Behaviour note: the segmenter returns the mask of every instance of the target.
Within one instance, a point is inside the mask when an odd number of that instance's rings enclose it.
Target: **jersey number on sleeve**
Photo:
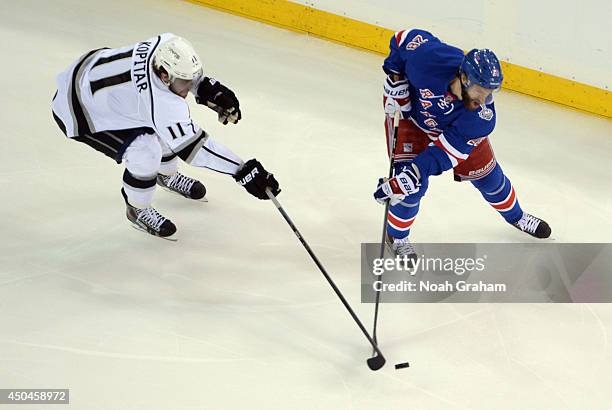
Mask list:
[[[176,123],[175,126],[170,126],[167,127],[173,139],[175,139],[179,137],[182,137],[186,135],[180,123]],[[174,128],[175,127],[176,127],[177,131],[177,133],[175,133]],[[179,134],[178,136],[176,135]]]

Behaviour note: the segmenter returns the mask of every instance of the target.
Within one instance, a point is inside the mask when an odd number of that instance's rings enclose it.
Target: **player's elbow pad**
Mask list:
[[[202,147],[205,143],[209,136],[205,131],[201,130],[191,138],[183,140],[179,142],[179,140],[174,140],[171,146],[172,151],[174,152],[184,161],[191,164],[198,152]]]

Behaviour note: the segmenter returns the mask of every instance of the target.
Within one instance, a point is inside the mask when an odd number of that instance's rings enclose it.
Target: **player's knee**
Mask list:
[[[490,173],[483,177],[472,181],[472,184],[478,189],[483,192],[492,192],[498,189],[504,182],[505,177],[501,168],[498,163]]]
[[[125,152],[124,159],[126,167],[132,175],[141,176],[145,176],[156,175],[159,169],[162,157],[162,148],[155,135],[145,135],[140,136],[133,141]]]

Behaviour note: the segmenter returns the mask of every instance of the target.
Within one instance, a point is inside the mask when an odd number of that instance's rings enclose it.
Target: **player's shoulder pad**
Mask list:
[[[185,123],[191,122],[189,107],[185,99],[170,92],[163,92],[156,95],[155,103],[156,119],[156,124],[159,126],[165,126],[165,124],[173,124],[178,122]]]
[[[438,39],[432,34],[424,30],[420,29],[413,29],[409,30],[401,30],[395,33],[392,40],[399,49],[401,47],[407,50],[413,50],[417,48],[422,44],[426,43],[430,41],[435,41]]]
[[[423,30],[415,29],[408,32],[406,38],[401,46],[403,57],[407,65],[408,77],[414,80],[414,83],[418,83],[431,84],[433,80],[445,83],[455,74],[464,56],[463,51],[453,46],[444,43],[430,33]]]

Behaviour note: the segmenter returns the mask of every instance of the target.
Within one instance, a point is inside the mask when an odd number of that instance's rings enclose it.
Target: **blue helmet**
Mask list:
[[[460,67],[460,73],[466,75],[467,79],[465,86],[469,87],[470,85],[477,84],[488,89],[496,89],[501,86],[503,79],[500,63],[493,51],[486,49],[473,49],[465,55]]]

